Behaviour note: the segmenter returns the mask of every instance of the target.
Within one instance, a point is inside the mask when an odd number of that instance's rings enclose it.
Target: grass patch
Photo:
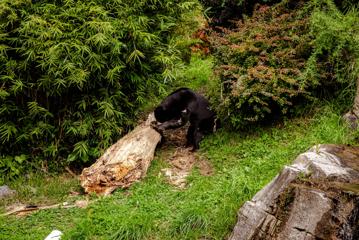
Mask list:
[[[47,176],[43,174],[35,173],[28,174],[16,180],[5,183],[12,189],[16,189],[16,194],[10,198],[0,199],[0,211],[2,214],[7,206],[20,203],[32,205],[49,205],[59,203],[66,201],[74,201],[77,197],[70,197],[69,194],[72,191],[82,191],[78,180],[66,174],[55,176]],[[60,209],[54,209],[50,211],[41,211],[35,214],[20,218],[11,216],[5,217],[0,216],[0,239],[44,239],[46,235],[61,225],[61,229],[66,229],[74,226],[74,220],[85,212],[81,209],[70,209],[66,210]]]
[[[43,174],[35,173],[29,173],[23,177],[11,182],[7,183],[11,189],[16,189],[16,194],[9,198],[0,199],[0,210],[4,211],[7,206],[15,202],[31,204],[42,204],[46,205],[53,204],[66,200],[68,193],[72,191],[77,192],[81,192],[82,190],[77,179],[74,178],[67,174],[56,176],[47,176]]]
[[[236,214],[239,208],[245,201],[250,199],[282,169],[285,164],[291,163],[296,156],[316,144],[323,143],[339,143],[348,144],[352,143],[354,138],[341,123],[339,115],[330,104],[310,117],[305,117],[289,120],[279,123],[275,127],[257,128],[248,133],[220,131],[204,140],[199,153],[208,159],[214,169],[214,174],[210,176],[203,176],[195,169],[189,178],[189,187],[185,190],[178,190],[166,183],[165,179],[160,173],[162,168],[166,166],[164,151],[160,151],[151,165],[147,177],[127,190],[119,190],[109,197],[100,198],[86,209],[55,209],[38,212],[26,217],[19,218],[12,216],[0,218],[0,239],[42,239],[54,229],[59,229],[65,233],[64,239],[197,239],[201,238],[222,239],[228,236],[236,221]],[[66,196],[73,187],[72,183],[67,185],[53,177],[55,189],[60,193],[48,192],[49,196],[59,200],[64,200],[59,195]],[[17,190],[20,185],[28,185],[25,181],[20,184],[8,184]],[[37,180],[40,185],[45,183]]]
[[[177,79],[176,83],[175,88],[182,87],[187,87],[199,91],[206,87],[212,79],[213,57],[206,57],[200,54],[192,54],[191,60],[189,64],[186,68],[179,70],[176,77]]]

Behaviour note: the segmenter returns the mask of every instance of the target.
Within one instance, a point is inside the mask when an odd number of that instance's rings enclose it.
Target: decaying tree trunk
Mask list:
[[[152,113],[150,114],[147,121],[130,132],[109,148],[106,151],[92,166],[83,170],[80,177],[81,185],[87,193],[95,192],[104,195],[108,195],[118,187],[123,188],[129,187],[133,183],[145,176],[148,168],[154,156],[154,153],[157,145],[161,139],[161,135],[151,127],[151,122],[155,120]]]

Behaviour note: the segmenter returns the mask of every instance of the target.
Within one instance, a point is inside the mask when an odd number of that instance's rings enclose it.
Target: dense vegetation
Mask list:
[[[189,1],[101,0],[87,1],[71,0],[61,1],[43,0],[39,1],[21,0],[1,0],[0,5],[0,141],[0,166],[1,176],[14,176],[19,174],[24,166],[28,168],[41,162],[44,168],[56,164],[82,163],[99,156],[100,152],[116,140],[133,125],[138,109],[144,102],[147,94],[154,94],[163,88],[163,84],[172,79],[172,72],[182,53],[173,40],[175,35],[192,26],[193,20],[186,16],[199,6],[196,1]]]
[[[131,128],[139,112],[147,102],[148,97],[163,93],[168,86],[193,85],[187,77],[176,74],[181,58],[188,56],[190,41],[174,40],[190,30],[195,30],[197,1],[129,1],[122,0],[85,2],[81,1],[51,1],[5,0],[0,3],[0,116],[0,170],[6,178],[19,175],[25,166],[29,168],[42,165],[44,169],[70,164],[83,165],[90,159],[95,159],[108,146]],[[229,28],[215,27],[209,39],[215,60],[215,81],[207,86],[208,92],[224,122],[235,128],[296,111],[296,107],[305,101],[348,92],[353,86],[359,71],[358,14],[353,1],[334,1],[330,0],[302,1],[286,0],[282,1],[262,0],[257,1],[232,0],[228,1],[202,1],[205,7],[210,7],[209,12],[218,17],[225,8],[232,13],[225,18],[238,18]],[[212,18],[212,26],[222,23]]]
[[[288,0],[271,7],[263,5],[258,7],[251,18],[237,21],[236,28],[232,29],[219,28],[219,32],[215,30],[210,38],[217,62],[215,71],[219,79],[218,84],[213,87],[212,97],[216,98],[217,108],[223,118],[229,119],[232,127],[239,128],[247,125],[251,122],[255,122],[296,111],[295,107],[309,99],[336,96],[354,84],[359,72],[359,49],[358,45],[359,27],[357,23],[359,18],[357,10],[349,10],[344,13],[339,10],[331,0],[315,1],[294,1]]]
[[[286,2],[290,4],[290,7],[295,7],[297,1],[291,1],[283,0],[285,1],[277,0],[199,0],[203,5],[205,9],[204,14],[211,19],[211,24],[215,26],[219,25],[226,26],[231,25],[232,21],[235,20],[242,19],[247,16],[251,16],[253,13],[256,5],[261,5],[265,4],[268,5],[272,5],[281,2]],[[340,10],[345,11],[351,8],[357,4],[357,0],[331,0],[330,2],[336,5]],[[320,0],[315,0],[313,3],[320,4],[326,1]]]
[[[225,239],[232,230],[238,208],[274,177],[285,164],[289,164],[296,156],[314,145],[323,143],[356,144],[358,132],[350,132],[341,120],[341,113],[350,107],[354,83],[359,73],[359,14],[354,0],[339,1],[327,0],[302,1],[286,0],[200,0],[208,8],[204,13],[212,17],[212,34],[204,47],[211,45],[212,56],[194,55],[186,68],[179,68],[180,58],[189,54],[188,44],[201,41],[188,39],[189,33],[197,28],[192,21],[200,19],[196,1],[184,0],[95,0],[91,1],[69,0],[62,1],[50,0],[1,0],[0,8],[0,186],[5,177],[6,184],[17,191],[16,195],[0,200],[0,213],[15,202],[38,205],[47,205],[65,202],[72,204],[77,200],[91,200],[88,208],[52,209],[39,211],[23,217],[0,216],[0,239],[44,239],[54,228],[64,232],[64,239]],[[177,148],[170,145],[158,149],[146,177],[126,190],[118,190],[112,195],[105,198],[93,195],[83,195],[77,178],[67,174],[54,176],[48,168],[57,164],[84,164],[93,162],[100,152],[132,127],[141,110],[157,103],[158,99],[147,100],[146,96],[154,96],[184,85],[205,93],[213,102],[224,123],[230,123],[230,129],[224,128],[204,139],[185,189],[178,189],[168,184],[163,172]],[[201,175],[199,162],[206,162],[212,171],[207,175]],[[264,126],[251,124],[268,118],[271,123]],[[297,113],[295,118],[282,117],[288,113]],[[247,131],[232,131],[247,125]],[[11,177],[20,175],[26,169],[28,173],[8,181]],[[31,167],[42,167],[42,171],[31,171]],[[221,15],[223,10],[230,11],[230,15]],[[272,121],[277,116],[282,116],[281,121]],[[232,16],[236,21],[228,21]],[[201,34],[209,31],[201,29]]]
[[[231,25],[231,21],[238,19],[242,19],[246,15],[252,15],[254,8],[256,4],[272,4],[280,2],[280,0],[199,0],[205,8],[205,12],[207,16],[211,18],[211,24],[215,26],[218,25]]]
[[[274,12],[270,7],[264,6],[257,9],[252,18],[237,23],[238,27],[232,30],[224,29],[223,33],[214,32],[211,39],[218,65],[216,71],[221,81],[221,86],[222,98],[218,99],[222,116],[228,115],[234,127],[247,125],[249,121],[256,121],[264,119],[270,113],[286,112],[293,103],[294,98],[306,94],[305,90],[306,82],[299,77],[310,52],[310,39],[308,21],[308,16],[299,17],[301,11],[290,11],[284,4],[276,5]]]
[[[346,9],[343,14],[332,1],[327,0],[314,4],[315,7],[310,19],[311,33],[313,37],[313,49],[306,65],[304,77],[313,79],[325,89],[329,92],[336,92],[329,86],[337,85],[337,83],[344,83],[344,88],[350,87],[355,90],[354,84],[359,75],[359,12],[356,5],[350,5],[350,1],[343,1],[339,8]],[[344,89],[338,89],[341,91]]]

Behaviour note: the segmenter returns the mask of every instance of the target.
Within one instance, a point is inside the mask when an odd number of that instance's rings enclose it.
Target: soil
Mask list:
[[[167,180],[168,183],[178,188],[183,189],[187,186],[187,182],[186,178],[190,175],[194,167],[198,168],[199,173],[204,176],[209,176],[213,174],[213,169],[210,163],[202,156],[197,153],[192,151],[192,147],[186,147],[186,136],[187,126],[176,129],[166,130],[163,138],[164,140],[161,145],[161,149],[171,149],[170,151],[164,153],[164,157],[169,164],[169,168],[160,169]]]

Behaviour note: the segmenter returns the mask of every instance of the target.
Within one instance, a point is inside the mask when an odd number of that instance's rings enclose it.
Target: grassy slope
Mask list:
[[[206,157],[215,170],[213,176],[203,176],[195,169],[190,177],[189,186],[186,190],[178,190],[167,184],[160,170],[166,166],[163,152],[159,151],[149,170],[147,177],[126,191],[122,190],[116,191],[111,197],[99,198],[86,209],[58,209],[46,210],[24,217],[0,217],[0,239],[42,239],[55,228],[65,232],[65,239],[197,239],[201,237],[208,239],[222,239],[229,234],[236,220],[236,212],[240,206],[273,178],[285,164],[289,164],[298,154],[319,143],[350,143],[352,138],[340,122],[340,115],[332,105],[328,104],[317,109],[315,115],[289,120],[270,128],[257,128],[248,133],[220,131],[204,140],[199,155]],[[30,181],[22,179],[8,184],[18,190],[20,200],[27,203],[51,203],[75,200],[66,196],[70,191],[79,189],[78,183],[75,179],[58,177],[47,178],[36,176],[29,176]],[[190,87],[199,88],[204,74],[210,70],[211,61],[196,58],[182,75],[196,80]],[[193,65],[202,66],[203,70],[195,71]],[[37,192],[26,186],[37,187]],[[0,205],[4,206],[9,202],[1,201]]]

